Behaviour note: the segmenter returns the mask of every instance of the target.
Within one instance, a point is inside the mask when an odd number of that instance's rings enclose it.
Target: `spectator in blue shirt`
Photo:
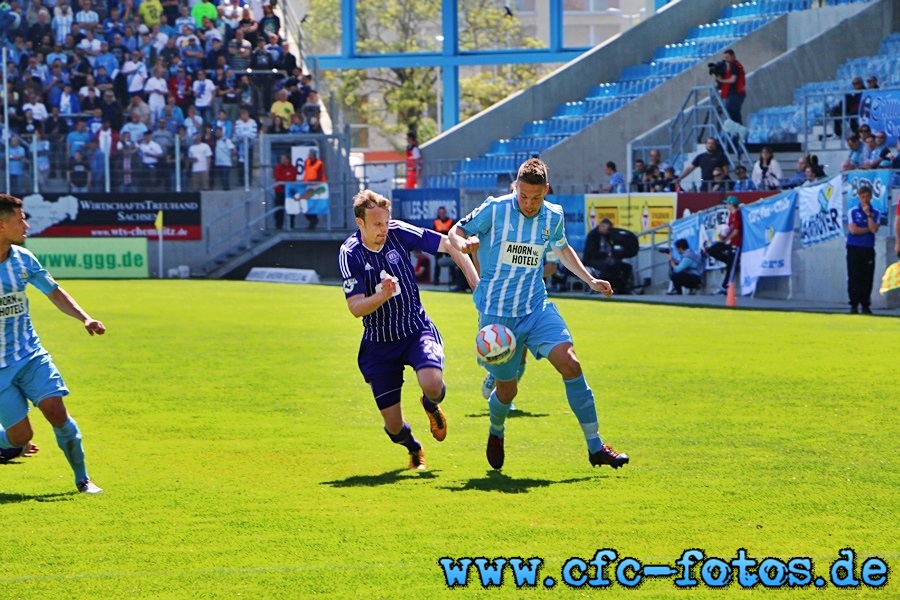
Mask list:
[[[627,187],[624,178],[617,170],[616,164],[612,161],[608,161],[605,166],[605,170],[606,174],[609,178],[609,182],[605,190],[606,193],[616,193],[623,194],[627,192]]]
[[[23,186],[25,182],[25,177],[24,179],[26,155],[25,148],[21,146],[20,140],[18,136],[14,136],[10,139],[8,148],[9,162],[9,171],[11,191],[14,193],[20,193],[24,192]]]
[[[87,131],[83,120],[80,119],[76,121],[74,130],[69,132],[66,137],[66,142],[67,156],[71,158],[75,158],[75,153],[81,151],[85,145],[91,140],[90,135]]]
[[[101,41],[100,52],[94,59],[94,73],[96,74],[100,67],[104,68],[107,74],[110,74],[116,71],[119,67],[119,62],[115,55],[110,52],[108,41]]]
[[[757,189],[755,184],[748,176],[746,167],[742,165],[738,165],[735,170],[736,179],[733,183],[732,190],[737,192],[756,191]]]
[[[676,240],[674,245],[676,252],[669,257],[670,269],[670,278],[673,287],[666,295],[681,295],[683,286],[692,290],[701,287],[701,278],[703,270],[703,258],[697,253],[690,249],[688,241],[683,238]]]
[[[102,23],[102,32],[104,39],[111,40],[115,34],[124,35],[124,25],[120,17],[120,12],[118,6],[110,6],[109,15]]]
[[[848,292],[851,314],[857,314],[860,310],[864,314],[873,314],[870,307],[875,267],[875,235],[879,228],[880,213],[871,206],[873,188],[867,183],[861,183],[856,190],[860,203],[848,211],[848,233],[846,243],[846,255],[848,275]]]
[[[886,143],[886,134],[882,131],[878,131],[866,138],[866,144],[867,148],[863,151],[863,159],[860,167],[868,169],[881,169],[890,167],[890,160],[888,157],[890,151]]]

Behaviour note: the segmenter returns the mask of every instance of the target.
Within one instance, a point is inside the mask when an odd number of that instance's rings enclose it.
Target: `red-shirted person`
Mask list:
[[[325,167],[323,161],[318,157],[318,153],[316,149],[310,149],[306,160],[304,164],[303,173],[303,182],[323,182],[327,181],[325,171]],[[318,215],[314,214],[305,214],[306,217],[309,222],[309,229],[314,230],[318,223]]]
[[[730,119],[742,125],[741,108],[746,95],[745,84],[746,73],[743,66],[736,58],[734,51],[730,49],[726,49],[723,54],[726,69],[724,74],[715,76],[720,86],[720,94]]]
[[[417,142],[417,138],[415,132],[408,132],[407,137],[406,160],[406,189],[413,189],[417,187],[418,183],[418,176],[422,166],[422,154]]]
[[[292,162],[288,154],[281,155],[279,163],[275,166],[273,175],[276,182],[296,182],[298,178],[298,170]],[[284,214],[285,200],[285,185],[277,185],[274,187],[275,199],[275,206],[282,208],[275,213],[275,223],[277,229],[281,229],[284,224],[285,212]],[[289,225],[293,226],[293,216]]]
[[[726,264],[726,268],[722,286],[713,294],[720,295],[725,295],[731,280],[739,264],[742,239],[742,221],[738,197],[729,195],[724,202],[729,212],[726,229],[721,236],[721,241],[712,244],[707,250],[708,255]]]

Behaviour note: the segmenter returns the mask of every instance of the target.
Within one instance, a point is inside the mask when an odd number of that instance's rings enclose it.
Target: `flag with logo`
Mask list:
[[[827,182],[816,186],[796,188],[799,213],[801,243],[803,247],[808,247],[842,235],[843,231],[842,218],[843,214],[842,195],[842,176],[838,175]]]
[[[328,183],[322,182],[299,182],[285,184],[285,213],[291,215],[305,214],[324,215],[329,213],[329,192]]]
[[[741,262],[741,280],[742,294],[749,295],[754,293],[760,277],[780,276],[790,276],[792,272],[791,257],[794,226],[794,214],[797,202],[797,195],[794,190],[751,205],[741,207],[743,231]]]

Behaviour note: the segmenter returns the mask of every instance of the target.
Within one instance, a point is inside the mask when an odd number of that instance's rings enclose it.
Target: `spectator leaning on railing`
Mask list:
[[[709,137],[706,141],[706,152],[697,155],[691,163],[685,167],[680,175],[675,180],[676,185],[694,170],[699,167],[701,171],[701,180],[700,191],[709,191],[714,178],[713,174],[716,168],[720,169],[726,178],[729,173],[729,168],[728,161],[715,138]]]

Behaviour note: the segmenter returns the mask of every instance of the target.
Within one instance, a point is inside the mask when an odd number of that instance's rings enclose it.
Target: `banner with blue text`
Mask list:
[[[422,189],[393,189],[392,194],[392,213],[393,217],[423,228],[432,229],[434,220],[440,207],[444,207],[449,217],[456,222],[460,217],[460,203],[459,190],[452,188],[426,188]]]
[[[741,261],[741,286],[743,295],[754,294],[759,277],[790,276],[792,272],[791,256],[794,228],[794,216],[797,196],[794,190],[785,194],[741,208],[742,213],[743,233]]]
[[[796,188],[799,212],[801,243],[803,247],[808,247],[828,240],[843,235],[842,215],[843,211],[842,176],[838,175],[827,182],[816,186]]]

